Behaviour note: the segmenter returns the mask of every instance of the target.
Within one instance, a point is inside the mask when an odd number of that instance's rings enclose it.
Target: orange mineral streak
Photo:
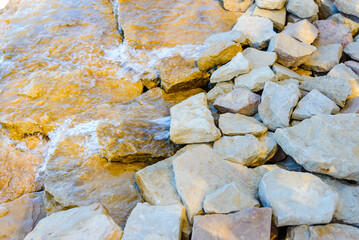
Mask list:
[[[109,103],[115,103],[133,99],[142,93],[143,87],[140,82],[132,83],[130,75],[121,76],[118,61],[108,58],[106,52],[119,46],[122,40],[117,28],[117,22],[112,12],[112,6],[107,0],[58,0],[54,1],[44,0],[20,0],[17,4],[13,4],[0,15],[0,54],[1,58],[0,71],[0,98],[1,124],[10,131],[12,138],[19,139],[28,134],[39,133],[46,134],[54,129],[55,125],[76,114],[94,111],[98,105]]]

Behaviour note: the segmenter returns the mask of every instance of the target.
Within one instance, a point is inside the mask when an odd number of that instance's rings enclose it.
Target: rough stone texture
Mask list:
[[[351,90],[352,94],[347,97],[350,98],[351,98],[359,96],[359,76],[356,74],[348,67],[345,64],[341,63],[337,65],[327,74],[330,76],[340,77],[343,78],[347,79],[351,88]]]
[[[122,233],[122,229],[118,226],[107,212],[107,210],[100,204],[96,203],[89,206],[85,206],[55,213],[41,220],[34,230],[26,236],[25,240],[44,239],[85,239],[98,240],[103,239],[110,240],[121,239]]]
[[[240,164],[244,166],[255,166],[262,165],[272,157],[273,157],[277,150],[277,145],[272,133],[269,132],[258,138],[250,134],[247,134],[243,136],[225,136],[216,141],[213,146],[213,149],[220,158],[229,161]]]
[[[287,5],[286,3],[286,8],[288,12],[292,13],[300,18],[308,18],[313,16],[317,14],[319,11],[318,5],[312,0],[288,0]]]
[[[197,64],[200,70],[205,71],[206,71],[213,68],[217,66],[223,65],[230,61],[231,59],[237,55],[237,53],[242,51],[242,48],[240,44],[232,41],[224,40],[219,40],[206,48],[201,54],[198,59]]]
[[[352,98],[347,101],[345,107],[339,112],[344,114],[353,113],[359,113],[359,97],[354,97],[356,98]]]
[[[235,57],[233,57],[231,61],[217,69],[218,70],[214,71],[210,78],[210,82],[213,83],[228,81],[241,74],[244,74],[249,72],[252,66],[251,62],[246,59],[240,51]]]
[[[268,49],[268,51],[272,51],[277,53],[277,62],[287,67],[296,67],[302,64],[308,60],[311,54],[315,52],[317,48],[306,43],[300,42],[292,37],[284,33],[279,33],[275,37],[271,39]]]
[[[32,193],[30,194],[26,194],[19,198],[11,202],[0,204],[0,238],[4,240],[23,240],[28,233],[33,230],[37,223],[45,216],[45,212],[43,207],[43,193]]]
[[[340,109],[334,102],[314,88],[312,91],[311,91],[305,96],[300,100],[296,108],[293,112],[292,117],[293,119],[302,120],[308,118],[309,118],[314,115],[323,114],[329,115],[338,113]]]
[[[257,16],[266,18],[270,19],[273,23],[274,28],[281,30],[284,28],[286,21],[286,11],[284,7],[282,9],[278,10],[269,10],[256,7],[252,15],[253,16]]]
[[[319,18],[322,19],[326,19],[330,17],[336,13],[338,12],[338,11],[334,5],[334,0],[315,0],[315,2],[318,6],[319,10]]]
[[[359,17],[358,2],[357,0],[335,0],[335,6],[339,11],[347,14],[352,15],[356,17]]]
[[[216,100],[218,97],[226,94],[230,92],[234,89],[234,85],[233,81],[228,81],[230,82],[223,82],[217,83],[215,87],[208,92],[207,92],[206,96],[208,101],[212,102]]]
[[[248,47],[250,48],[246,48],[243,52],[243,56],[252,63],[252,69],[255,69],[268,66],[268,67],[272,66],[275,62],[277,57],[276,58],[276,53],[272,52],[262,51],[260,51],[254,48]]]
[[[298,40],[308,44],[312,44],[317,37],[319,32],[317,28],[306,19],[305,19],[288,26],[281,32],[287,34]]]
[[[223,214],[217,214],[201,216],[196,216],[194,223],[192,240],[214,239],[219,240],[234,240],[247,239],[266,240],[270,239],[271,233],[271,225],[272,211],[268,208],[248,208],[235,213],[225,215]]]
[[[343,63],[345,64],[345,65],[349,67],[352,71],[358,75],[359,75],[359,62],[353,61],[347,61]]]
[[[301,18],[289,12],[287,12],[287,23],[295,23],[300,21],[304,19],[302,18]],[[310,22],[310,23],[314,23],[312,22],[319,20],[318,14],[311,17],[307,18],[304,18]]]
[[[303,68],[318,72],[327,72],[329,71],[335,66],[340,63],[339,62],[343,52],[343,48],[341,44],[330,44],[322,46],[318,46],[317,51],[312,54],[308,60],[304,63]]]
[[[132,212],[127,221],[122,240],[154,239],[166,239],[181,240],[181,230],[186,216],[185,209],[182,205],[176,204],[177,205],[159,206],[152,206],[146,203],[138,203]]]
[[[331,221],[338,202],[338,194],[333,190],[319,178],[311,174],[294,172],[281,169],[275,169],[264,175],[259,185],[259,194],[262,204],[266,207],[272,207],[276,226],[282,226],[308,224],[319,224],[328,223]]]
[[[233,29],[243,32],[246,38],[249,42],[250,46],[259,49],[265,48],[266,47],[269,40],[277,34],[273,31],[273,24],[270,20],[266,18],[258,17],[246,16],[244,15],[237,19],[237,22]]]
[[[262,95],[262,100],[258,108],[259,115],[263,122],[269,129],[274,130],[278,128],[284,128],[289,126],[289,122],[293,109],[297,105],[300,95],[301,95],[297,84],[293,83],[289,83],[282,85],[272,82],[267,82],[264,88]]]
[[[357,34],[359,30],[359,24],[358,19],[345,15],[347,16],[342,15],[344,14],[337,13],[337,14],[332,15],[329,19],[333,21],[338,24],[342,24],[346,26],[350,29],[351,29],[352,33],[353,36],[357,35]]]
[[[349,54],[349,57],[357,61],[359,61],[359,43],[355,42],[353,42],[349,44],[345,47],[344,51],[348,56]]]
[[[276,75],[273,72],[268,66],[264,67],[263,67],[251,70],[248,74],[241,75],[235,78],[235,88],[246,88],[254,92],[257,92],[263,89],[266,82],[271,81],[276,81],[277,79]]]
[[[301,80],[301,76],[297,73],[288,68],[276,63],[275,63],[272,68],[273,71],[276,75],[278,80],[280,81],[285,80],[291,78]]]
[[[286,240],[319,240],[323,239],[347,240],[351,239],[353,240],[357,239],[359,233],[359,229],[354,227],[342,224],[326,224],[328,225],[316,226],[309,226],[305,225],[301,226],[289,227],[287,233]]]
[[[358,129],[359,119],[359,115],[353,114],[339,114],[335,115],[317,115],[310,118],[293,127],[284,129],[278,129],[275,133],[275,138],[280,146],[287,154],[291,156],[301,165],[309,171],[330,175],[336,178],[359,181],[358,147],[359,139]]]
[[[314,45],[318,46],[321,45],[336,44],[340,44],[344,47],[350,43],[353,42],[353,39],[351,31],[349,28],[342,24],[336,24],[334,21],[330,20],[318,20],[313,23],[317,28],[319,31],[319,35],[315,42],[314,41]]]
[[[344,107],[345,103],[346,100],[351,93],[352,93],[350,85],[347,79],[339,77],[335,77],[326,75],[328,76],[316,77],[311,80],[307,80],[303,82],[300,86],[301,89],[306,91],[310,91],[314,89],[316,89],[328,97],[341,107]]]
[[[242,32],[234,30],[231,30],[231,31],[214,34],[208,37],[203,44],[205,47],[209,47],[211,45],[215,44],[219,41],[230,41],[242,44],[243,43],[246,41],[244,34]]]
[[[235,113],[239,113],[244,115],[251,116],[255,114],[258,110],[258,106],[260,101],[260,95],[254,93],[247,89],[238,88],[226,94],[217,98],[213,105],[216,109],[223,113],[228,113],[226,112]]]
[[[261,135],[267,132],[267,127],[265,126],[260,122],[254,118],[239,114],[226,113],[219,116],[219,127],[224,135],[230,135],[228,136],[251,134],[257,136]]]
[[[255,2],[257,6],[264,9],[277,10],[282,9],[284,6],[286,2],[285,0],[256,0]]]
[[[226,10],[233,11],[237,11],[244,12],[253,4],[254,0],[222,0],[223,4],[223,6]]]

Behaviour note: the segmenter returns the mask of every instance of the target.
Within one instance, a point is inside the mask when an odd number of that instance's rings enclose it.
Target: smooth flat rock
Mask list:
[[[235,78],[235,88],[245,88],[250,90],[254,92],[257,92],[263,89],[266,82],[271,81],[275,81],[278,79],[277,78],[273,71],[267,65],[266,67],[256,68],[257,69],[252,69],[249,73],[241,75]]]
[[[253,16],[257,16],[267,18],[271,20],[275,29],[281,30],[284,28],[286,21],[286,10],[283,6],[283,8],[279,10],[272,10],[264,9],[257,7],[256,7],[252,15]]]
[[[237,114],[228,113],[224,114],[221,114],[219,118],[219,127],[224,135],[234,136],[235,135],[240,135],[251,134],[255,136],[259,136],[267,132],[267,127],[257,120],[255,118],[246,116],[241,114]]]
[[[96,203],[89,206],[85,206],[55,213],[41,220],[34,230],[26,236],[25,240],[46,239],[84,239],[97,240],[106,239],[110,240],[121,239],[122,233],[122,229],[118,226],[107,212],[107,210],[100,204]]]
[[[206,96],[204,93],[200,93],[174,106],[170,109],[171,115],[170,133],[170,137],[173,142],[177,144],[199,143],[206,142],[211,142],[217,140],[220,136],[220,130],[215,126],[213,118],[209,109],[208,109]]]
[[[335,6],[339,11],[347,14],[352,15],[356,17],[359,17],[359,12],[357,6],[358,8],[358,1],[356,0],[335,0]]]
[[[357,35],[357,34],[359,30],[359,24],[358,20],[354,17],[351,17],[347,15],[344,16],[344,15],[340,13],[335,13],[337,14],[332,15],[329,19],[333,21],[338,24],[342,24],[346,26],[350,29],[351,29],[352,33],[353,36]]]
[[[254,0],[222,0],[223,4],[223,6],[226,10],[231,11],[235,11],[244,12],[253,4]]]
[[[312,0],[306,0],[302,1],[298,0],[288,0],[286,7],[287,11],[299,17],[300,18],[308,18],[313,16],[317,14],[319,11],[318,5]]]
[[[244,34],[241,32],[236,30],[232,30],[227,32],[222,32],[215,34],[212,35],[207,38],[203,44],[205,47],[209,47],[211,45],[216,44],[216,42],[221,41],[230,41],[242,44],[243,43],[246,41]]]
[[[277,10],[278,10],[283,8],[286,2],[287,1],[281,0],[256,0],[255,2],[257,6],[264,9]]]
[[[359,181],[359,170],[358,153],[356,150],[358,146],[358,128],[356,127],[359,121],[359,116],[355,114],[338,114],[336,115],[317,115],[310,118],[293,127],[284,129],[278,129],[275,133],[275,138],[280,146],[287,154],[291,156],[308,171],[316,172],[330,175],[336,178]]]
[[[222,96],[230,92],[234,89],[234,85],[233,81],[230,81],[226,82],[221,82],[217,83],[215,87],[208,92],[207,92],[206,96],[208,101],[212,102],[216,100],[219,96]]]
[[[352,98],[348,100],[347,101],[345,107],[339,112],[341,113],[347,114],[350,113],[359,113],[359,97],[354,97],[356,98]]]
[[[302,173],[289,171],[281,169],[275,169],[264,175],[259,185],[259,194],[262,204],[266,207],[272,207],[275,223],[278,227],[282,226],[308,224],[318,224],[329,223],[332,219],[335,210],[337,206],[338,198],[338,194],[334,191],[318,177],[308,173]]]
[[[272,212],[270,208],[248,208],[235,213],[224,215],[226,214],[214,214],[202,216],[196,216],[194,223],[192,240],[212,239],[221,240],[238,240],[243,239],[254,240],[266,240],[270,239],[271,233],[271,224]]]
[[[336,44],[340,44],[344,47],[353,41],[352,33],[350,29],[344,25],[342,24],[337,24],[333,21],[329,20],[318,20],[313,23],[317,28],[319,30],[319,34],[318,37],[314,43],[314,45],[318,46],[321,45]]]
[[[317,51],[313,53],[307,61],[303,64],[303,68],[318,72],[327,72],[331,70],[334,66],[338,65],[343,53],[343,48],[341,44],[327,44],[329,45],[319,46],[317,47]]]
[[[349,54],[349,57],[357,61],[359,61],[359,43],[355,42],[351,42],[353,43],[349,43],[345,48],[344,51],[348,56]]]
[[[359,76],[355,73],[348,67],[343,63],[341,63],[332,68],[332,70],[327,74],[330,76],[332,76],[339,77],[347,79],[351,88],[351,92],[353,92],[347,97],[349,98],[353,98],[359,96]]]
[[[225,136],[221,138],[214,143],[213,148],[214,152],[222,159],[236,163],[238,163],[244,166],[255,166],[262,165],[272,157],[273,157],[277,150],[277,145],[272,133],[268,133],[263,135],[258,138],[250,134],[247,134],[243,136]]]
[[[317,37],[319,32],[317,28],[306,19],[305,19],[288,26],[281,32],[287,34],[300,41],[309,44],[313,43],[314,41]]]
[[[263,122],[269,129],[274,130],[278,128],[284,128],[289,126],[290,117],[294,108],[297,104],[301,95],[299,89],[298,84],[294,83],[289,83],[282,85],[272,82],[266,82],[262,95],[262,100],[258,108],[259,115]]]
[[[314,226],[309,226],[305,225],[292,227],[288,228],[286,240],[319,240],[324,239],[347,240],[351,239],[352,240],[356,240],[359,233],[359,229],[348,225],[340,224],[326,224],[328,225]]]
[[[282,65],[275,63],[272,67],[272,71],[276,74],[278,82],[279,81],[281,81],[292,78],[292,79],[296,79],[300,80],[301,78],[301,76],[297,73],[286,67],[285,67]]]
[[[254,48],[248,47],[242,52],[244,57],[249,61],[252,63],[252,69],[255,69],[268,66],[268,67],[272,66],[275,62],[277,57],[276,55],[277,54],[273,52],[261,51]]]

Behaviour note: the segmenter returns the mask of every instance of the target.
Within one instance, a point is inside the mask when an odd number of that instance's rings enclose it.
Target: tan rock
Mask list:
[[[286,21],[286,11],[284,7],[282,9],[278,10],[274,10],[262,9],[263,8],[256,7],[254,11],[252,16],[255,16],[262,17],[270,19],[273,23],[274,28],[281,30],[284,28]]]
[[[305,19],[288,26],[281,32],[291,36],[296,39],[305,43],[310,44],[317,38],[319,32],[317,28],[307,20]]]
[[[359,52],[358,54],[359,48],[359,43],[355,42],[351,42],[353,43],[349,43],[345,48],[344,51],[348,56],[349,54],[349,57],[357,61],[359,60]]]
[[[351,88],[351,90],[352,94],[347,97],[350,98],[351,98],[359,96],[359,76],[356,74],[348,67],[345,64],[341,63],[332,68],[332,70],[327,74],[330,76],[339,77],[347,79]]]
[[[333,21],[329,20],[318,20],[313,23],[317,28],[319,31],[319,35],[315,42],[313,43],[317,46],[321,45],[336,44],[340,44],[344,47],[350,43],[353,42],[353,39],[351,31],[349,28],[342,24],[337,24]]]
[[[248,47],[250,48],[246,48],[243,52],[243,56],[252,63],[252,69],[255,69],[268,66],[269,67],[273,65],[275,63],[276,59],[276,53],[272,52],[260,51],[254,48]]]
[[[287,1],[281,0],[257,0],[255,1],[257,6],[264,9],[277,10],[282,9],[284,6],[286,2]]]
[[[292,227],[288,228],[286,240],[303,240],[301,239],[310,240],[330,239],[343,240],[352,239],[356,239],[359,233],[358,228],[342,224],[326,224],[328,225],[314,226],[309,226],[305,225]]]
[[[232,11],[238,11],[243,12],[245,11],[253,4],[254,0],[222,0],[224,8],[227,10]]]
[[[267,127],[265,126],[260,122],[254,118],[239,114],[225,113],[227,114],[224,114],[220,115],[219,122],[219,127],[224,135],[230,135],[228,136],[251,134],[257,136],[261,135],[267,132]]]
[[[355,18],[352,18],[348,16],[344,16],[344,15],[340,13],[337,13],[333,15],[328,18],[338,24],[342,24],[346,26],[350,29],[351,29],[352,33],[353,36],[357,35],[357,34],[359,30],[359,25],[358,21],[355,20]]]
[[[229,81],[227,82],[221,82],[217,83],[215,87],[209,91],[206,95],[208,101],[212,102],[216,100],[218,97],[226,94],[230,92],[234,89],[234,85],[233,81]]]
[[[359,17],[359,12],[357,8],[358,4],[358,1],[356,0],[345,0],[347,1],[341,0],[335,0],[335,6],[339,11],[347,14],[352,15],[356,17]]]
[[[266,82],[271,81],[276,81],[277,79],[276,75],[273,72],[268,66],[264,67],[263,67],[251,70],[248,74],[241,75],[235,78],[235,88],[245,88],[250,90],[254,92],[257,92],[263,89]]]
[[[287,11],[291,13],[292,13],[300,18],[308,18],[313,16],[317,14],[319,11],[318,5],[312,0],[298,1],[300,0],[288,0],[286,7]]]
[[[211,45],[215,44],[219,41],[230,41],[242,44],[243,43],[246,41],[244,34],[242,32],[234,30],[231,30],[231,31],[214,34],[207,38],[203,44],[205,47],[209,47]]]
[[[359,97],[354,97],[356,98],[352,98],[347,101],[345,107],[339,112],[342,113],[346,113],[344,114],[353,113],[359,113]]]
[[[341,56],[342,58],[343,48],[341,44],[329,44],[322,46],[318,46],[317,51],[312,54],[308,60],[304,63],[303,68],[318,72],[326,72],[330,71],[330,70],[339,63]]]
[[[278,80],[280,81],[285,80],[291,78],[301,80],[301,76],[297,73],[288,68],[276,63],[275,63],[272,68],[273,71],[276,75]]]

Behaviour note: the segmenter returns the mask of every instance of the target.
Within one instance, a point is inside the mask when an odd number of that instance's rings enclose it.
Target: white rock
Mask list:
[[[208,47],[212,45],[217,43],[219,41],[232,41],[238,43],[242,43],[246,41],[244,34],[242,32],[234,30],[231,30],[231,31],[214,34],[207,38],[203,44],[206,47]]]
[[[263,89],[266,82],[271,81],[276,81],[277,79],[276,75],[273,72],[269,67],[264,67],[260,68],[254,69],[247,74],[241,75],[235,78],[235,88],[246,88],[254,92],[257,92]]]
[[[287,233],[286,240],[317,240],[321,239],[326,240],[356,240],[359,234],[359,229],[354,227],[342,224],[326,224],[328,225],[310,226],[304,225],[292,227],[289,227]]]
[[[264,175],[259,185],[259,194],[262,204],[266,207],[272,207],[275,223],[278,227],[282,226],[306,224],[321,224],[328,223],[331,221],[338,202],[338,194],[334,191],[330,187],[317,177],[308,173],[302,173],[289,171],[281,169],[275,169]]]
[[[193,143],[210,142],[214,141],[220,137],[220,133],[219,129],[215,126],[213,117],[212,117],[207,105],[207,101],[205,93],[201,93],[191,97],[184,101],[174,106],[170,109],[171,115],[170,133],[170,137],[173,142],[177,144],[184,144]]]
[[[308,18],[313,16],[317,14],[319,11],[318,5],[312,0],[288,0],[286,7],[287,11],[301,18]]]
[[[359,3],[358,0],[335,0],[335,6],[339,11],[347,14],[352,15],[359,18],[359,11],[358,7]]]
[[[257,120],[255,118],[246,116],[241,114],[237,114],[228,113],[224,114],[221,114],[219,118],[219,127],[224,135],[234,136],[235,135],[240,135],[251,134],[257,136],[261,135],[267,132],[267,127]]]
[[[357,42],[354,42],[350,43],[345,47],[344,51],[348,56],[349,54],[350,58],[355,59],[353,60],[359,61],[359,43]]]
[[[217,83],[215,87],[209,91],[206,95],[208,101],[215,101],[218,97],[226,94],[230,92],[234,89],[234,85],[233,81],[230,81],[226,82],[221,82]]]
[[[295,79],[301,80],[301,76],[297,73],[288,68],[276,63],[272,66],[272,69],[275,74],[276,74],[278,82],[279,81],[280,81],[292,78]]]
[[[233,11],[238,11],[243,12],[245,11],[253,4],[254,0],[221,0],[223,1],[223,5],[226,10]]]
[[[290,83],[282,85],[272,82],[267,82],[264,88],[262,95],[262,100],[258,108],[259,115],[263,122],[269,129],[274,130],[277,128],[284,128],[289,126],[289,122],[292,112],[293,108],[297,105],[300,95],[301,95],[297,84],[293,83]]]
[[[255,2],[257,6],[261,8],[274,10],[275,9],[282,9],[284,6],[286,2],[286,0],[256,0]]]
[[[0,9],[4,9],[6,7],[10,0],[0,0]]]
[[[314,41],[317,37],[319,32],[317,28],[306,19],[305,19],[288,26],[281,32],[287,34],[300,41],[309,44],[313,43]]]
[[[341,56],[342,58],[343,48],[341,44],[330,44],[326,45],[318,46],[317,51],[312,54],[308,60],[304,63],[303,68],[306,69],[312,70],[318,72],[326,72],[330,71],[330,70],[339,63]]]
[[[210,82],[213,83],[228,81],[241,74],[244,74],[249,72],[251,68],[251,62],[246,59],[240,51],[232,60],[219,68],[214,72],[213,73],[210,78]]]
[[[278,129],[275,133],[275,138],[280,146],[286,153],[294,158],[297,163],[303,166],[306,170],[330,175],[336,178],[359,181],[359,153],[357,150],[359,147],[359,114],[338,114],[336,115],[317,115],[303,121],[296,126],[284,129]]]
[[[283,6],[283,8],[279,10],[269,10],[256,7],[252,15],[252,16],[256,16],[263,17],[270,19],[273,23],[275,29],[281,30],[284,28],[286,21],[286,10]]]
[[[352,94],[347,97],[350,98],[359,97],[359,76],[356,74],[348,67],[343,63],[341,63],[337,65],[327,74],[330,76],[339,77],[347,79],[351,88],[351,90]]]
[[[242,52],[244,57],[249,61],[252,63],[252,69],[255,69],[263,67],[268,67],[272,66],[275,62],[277,57],[276,55],[277,54],[273,52],[261,51],[254,48],[248,47],[250,48],[247,48]]]

